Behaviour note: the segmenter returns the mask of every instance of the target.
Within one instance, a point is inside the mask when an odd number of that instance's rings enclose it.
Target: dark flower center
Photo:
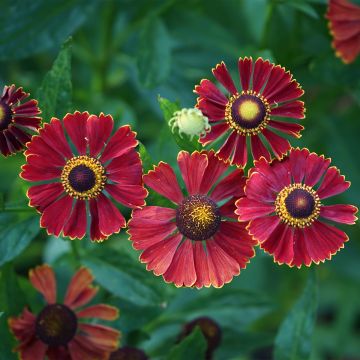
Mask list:
[[[12,120],[12,114],[13,114],[10,106],[9,105],[2,101],[0,101],[0,131],[6,129],[11,122]]]
[[[176,223],[179,230],[183,235],[192,240],[199,241],[205,240],[214,235],[220,226],[221,218],[220,211],[215,202],[208,197],[203,195],[193,195],[186,198],[178,208],[176,216]]]
[[[85,165],[78,165],[73,168],[70,172],[68,176],[68,179],[70,184],[73,189],[79,192],[84,192],[92,189],[96,183],[96,179],[94,171],[90,168]]]
[[[147,360],[148,358],[146,354],[141,350],[136,348],[126,346],[119,349],[111,354],[109,360]]]
[[[254,95],[247,94],[243,94],[238,97],[232,104],[231,111],[232,119],[241,127],[245,129],[254,129],[258,127],[262,123],[265,118],[266,114],[266,108],[264,104],[260,98]]]
[[[77,329],[77,318],[74,312],[66,306],[61,304],[52,304],[46,306],[39,314],[36,320],[35,331],[37,336],[41,341],[50,346],[65,346],[72,340],[76,333]]]
[[[315,200],[312,194],[307,191],[303,189],[295,189],[286,197],[285,202],[286,208],[290,215],[295,218],[306,218],[310,216],[313,212],[315,208]]]

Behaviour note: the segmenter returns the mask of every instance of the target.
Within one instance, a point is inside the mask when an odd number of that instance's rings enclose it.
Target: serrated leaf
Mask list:
[[[311,271],[309,275],[308,280],[302,295],[291,310],[281,325],[275,340],[274,360],[302,360],[310,358],[312,346],[312,338],[316,317],[316,313],[318,305],[318,290],[316,280],[315,271]]]
[[[180,136],[177,129],[171,132],[169,125],[168,126],[169,121],[173,116],[175,112],[181,109],[180,105],[176,102],[172,102],[169,100],[158,95],[158,100],[159,104],[164,116],[164,120],[166,121],[167,126],[169,130],[168,132],[172,134],[172,136],[180,149],[183,150],[189,151],[190,153],[196,150],[200,150],[201,146],[198,142],[196,137],[191,140],[189,136],[183,134]]]
[[[13,221],[7,222],[6,227],[2,226],[0,232],[0,266],[12,260],[24,251],[40,230],[38,217],[32,217],[27,219],[20,222],[18,221]]]
[[[140,34],[139,44],[137,56],[137,64],[140,82],[145,86],[149,88],[152,88],[162,83],[167,77],[170,71],[171,59],[171,41],[165,25],[161,19],[151,15],[146,22]]]
[[[104,261],[94,258],[87,258],[83,260],[84,265],[85,265],[91,269],[95,277],[96,281],[106,289],[113,294],[130,302],[132,302],[140,306],[158,305],[161,301],[160,298],[151,287],[145,285],[139,277],[136,278],[112,265]]]
[[[37,95],[40,109],[42,110],[42,117],[47,123],[53,116],[57,117],[61,117],[71,110],[72,87],[71,78],[71,45],[72,41],[70,37],[63,45],[50,71],[45,76],[41,86],[38,90]]]
[[[173,347],[170,351],[166,359],[169,360],[194,360],[205,359],[205,355],[207,347],[207,343],[204,337],[200,328],[196,327],[189,336],[188,336],[179,344]]]
[[[57,0],[53,1],[41,0],[24,1],[18,0],[4,0],[1,2],[0,21],[0,60],[12,60],[15,58],[23,58],[33,54],[57,47],[81,25],[96,5],[96,1],[81,0],[77,1],[69,0]]]

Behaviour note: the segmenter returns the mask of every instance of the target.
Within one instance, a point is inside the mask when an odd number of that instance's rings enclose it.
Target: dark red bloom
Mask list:
[[[109,360],[147,360],[149,359],[145,353],[140,349],[132,347],[126,346],[124,346],[119,349],[111,354]]]
[[[181,340],[186,337],[197,327],[199,327],[203,334],[206,340],[207,344],[207,348],[205,356],[205,359],[208,360],[212,359],[214,351],[218,348],[221,342],[222,336],[222,332],[220,327],[215,321],[208,317],[199,317],[185,324],[184,326],[179,340]]]
[[[16,89],[15,85],[5,86],[0,99],[0,152],[5,156],[16,153],[24,148],[25,144],[31,140],[32,132],[36,131],[40,127],[41,117],[37,117],[41,112],[37,105],[39,103],[35,100],[30,100],[22,103],[30,94],[23,91],[22,87]]]
[[[61,233],[73,239],[84,237],[87,231],[87,208],[91,216],[90,231],[90,236],[92,240],[102,241],[110,235],[119,231],[126,226],[125,218],[110,199],[111,197],[126,207],[134,208],[144,205],[147,192],[142,185],[142,167],[139,155],[135,150],[138,142],[129,125],[122,126],[112,136],[113,120],[110,115],[95,116],[88,113],[75,112],[64,117],[63,121],[53,118],[50,123],[45,125],[27,146],[26,152],[27,162],[22,168],[21,177],[25,180],[42,183],[29,188],[28,195],[30,200],[29,205],[35,207],[42,214],[40,222],[41,226],[46,228],[48,233],[57,236]]]
[[[332,45],[335,50],[335,54],[342,59],[344,63],[349,63],[353,62],[360,52],[360,6],[352,3],[346,0],[329,0],[328,10],[326,16],[329,20],[329,26],[330,32],[333,37]]]
[[[270,161],[271,156],[265,144],[266,140],[277,158],[281,158],[290,148],[289,141],[275,133],[274,130],[299,138],[303,126],[294,122],[282,121],[283,117],[298,119],[304,118],[304,103],[296,99],[302,96],[304,92],[291,74],[282,67],[259,58],[254,63],[251,57],[239,58],[238,64],[241,86],[241,92],[237,89],[224,63],[219,64],[212,70],[215,77],[230,94],[227,98],[211,81],[204,79],[196,86],[194,92],[199,95],[197,106],[209,120],[212,127],[210,132],[198,140],[205,146],[220,139],[221,147],[217,152],[217,156],[239,166],[244,167],[248,161],[247,148],[247,142],[250,142],[252,154],[255,160],[263,156]]]
[[[82,268],[74,275],[68,287],[63,303],[57,302],[57,294],[55,274],[49,265],[41,265],[30,271],[29,276],[30,282],[44,297],[47,303],[36,316],[26,308],[20,316],[9,318],[9,327],[20,343],[15,349],[22,360],[43,360],[46,356],[50,360],[83,360],[87,359],[98,360],[108,359],[109,354],[118,347],[120,332],[110,327],[97,324],[88,324],[82,321],[88,319],[115,320],[118,316],[118,309],[112,306],[100,304],[85,307],[94,297],[99,289],[92,287],[93,277],[87,268]]]
[[[339,249],[343,248],[348,236],[342,231],[327,222],[330,221],[347,224],[355,224],[357,208],[351,205],[323,205],[324,200],[345,191],[350,185],[334,166],[329,167],[331,161],[306,149],[292,149],[289,155],[281,161],[275,160],[271,163],[263,158],[255,163],[255,167],[250,170],[249,177],[245,189],[246,197],[239,199],[236,204],[237,208],[236,212],[239,216],[239,221],[250,221],[247,227],[250,234],[260,243],[260,247],[272,255],[277,263],[300,267],[303,263],[308,267],[313,261],[317,264],[331,258]]]
[[[194,286],[198,288],[211,286],[220,287],[231,281],[234,275],[238,275],[241,269],[245,268],[250,258],[254,256],[254,248],[255,242],[249,237],[245,228],[246,224],[235,222],[236,217],[234,213],[236,199],[244,195],[243,188],[245,181],[242,169],[237,169],[224,176],[230,165],[218,159],[213,151],[195,152],[191,154],[182,150],[178,156],[178,163],[186,189],[186,196],[182,192],[174,172],[168,164],[161,162],[144,176],[144,183],[156,192],[168,199],[175,205],[171,208],[156,206],[147,206],[142,209],[135,209],[129,222],[129,234],[134,248],[143,251],[140,257],[141,261],[147,264],[147,270],[152,270],[155,275],[162,275],[165,281],[174,283],[177,287],[184,286]]]

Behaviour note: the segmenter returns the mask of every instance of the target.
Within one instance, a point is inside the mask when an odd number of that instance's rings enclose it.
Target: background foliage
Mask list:
[[[360,89],[359,61],[347,66],[334,56],[325,18],[326,0],[182,0],[136,0],[101,1],[91,0],[0,0],[0,85],[11,84],[22,86],[38,99],[47,123],[52,115],[59,117],[72,110],[112,113],[117,125],[128,123],[138,132],[145,169],[162,159],[174,165],[179,147],[192,149],[195,144],[171,136],[163,115],[167,118],[171,109],[194,106],[196,98],[192,91],[201,78],[211,78],[211,68],[223,59],[236,78],[236,62],[239,56],[263,56],[290,69],[305,90],[307,115],[302,139],[293,142],[294,146],[304,146],[330,157],[353,184],[340,200],[360,206],[360,170],[358,156]],[[177,289],[149,273],[137,260],[138,254],[132,249],[125,232],[111,237],[104,245],[92,244],[87,240],[73,242],[48,236],[38,227],[39,215],[27,206],[27,184],[18,177],[19,168],[24,162],[23,154],[0,160],[0,359],[9,360],[17,358],[10,352],[15,343],[7,329],[7,317],[18,313],[26,303],[36,310],[41,307],[41,299],[28,283],[27,274],[29,268],[44,262],[54,265],[62,290],[75,269],[82,263],[91,268],[102,288],[99,299],[119,306],[122,314],[115,325],[123,332],[123,343],[143,348],[152,359],[200,359],[205,350],[202,334],[196,331],[179,345],[175,345],[183,323],[201,315],[210,316],[218,322],[223,332],[223,339],[214,359],[273,359],[279,360],[316,359],[359,359],[360,349],[360,266],[359,224],[347,230],[351,240],[334,259],[311,269],[306,268],[299,270],[276,265],[269,256],[259,252],[245,271],[230,284],[219,290]]]

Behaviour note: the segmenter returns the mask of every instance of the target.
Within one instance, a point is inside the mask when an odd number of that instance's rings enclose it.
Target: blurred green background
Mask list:
[[[237,80],[237,59],[241,56],[264,57],[289,69],[305,90],[304,100],[307,109],[302,139],[292,141],[293,146],[305,146],[330,158],[352,184],[351,188],[336,200],[359,206],[360,190],[359,136],[360,76],[359,59],[351,65],[345,65],[334,55],[325,17],[327,2],[323,0],[168,0],[121,0],[115,1],[75,0],[16,0],[0,0],[0,86],[14,84],[21,86],[39,100],[46,122],[53,115],[60,117],[70,110],[111,113],[118,125],[130,123],[155,164],[161,159],[174,165],[179,148],[171,136],[158,103],[158,95],[180,103],[182,107],[193,107],[197,99],[192,89],[203,78],[212,79],[211,69],[223,59]],[[27,282],[27,269],[44,262],[54,265],[63,291],[73,271],[81,264],[91,267],[102,289],[97,299],[118,305],[122,316],[114,325],[123,332],[123,343],[144,349],[151,359],[202,359],[205,344],[201,334],[192,337],[184,347],[174,345],[185,322],[204,315],[213,318],[222,329],[222,343],[214,354],[214,359],[293,359],[360,360],[360,229],[358,224],[344,229],[350,238],[344,249],[330,261],[310,269],[292,269],[274,264],[271,257],[259,251],[246,270],[222,289],[178,289],[147,272],[137,259],[138,255],[132,248],[125,233],[113,236],[104,244],[92,244],[87,239],[72,244],[66,240],[49,237],[38,226],[39,217],[34,210],[26,207],[27,184],[18,177],[19,168],[24,162],[23,154],[0,160],[0,360],[16,359],[11,352],[14,342],[7,329],[6,318],[19,312],[26,303],[39,310],[41,299]]]

